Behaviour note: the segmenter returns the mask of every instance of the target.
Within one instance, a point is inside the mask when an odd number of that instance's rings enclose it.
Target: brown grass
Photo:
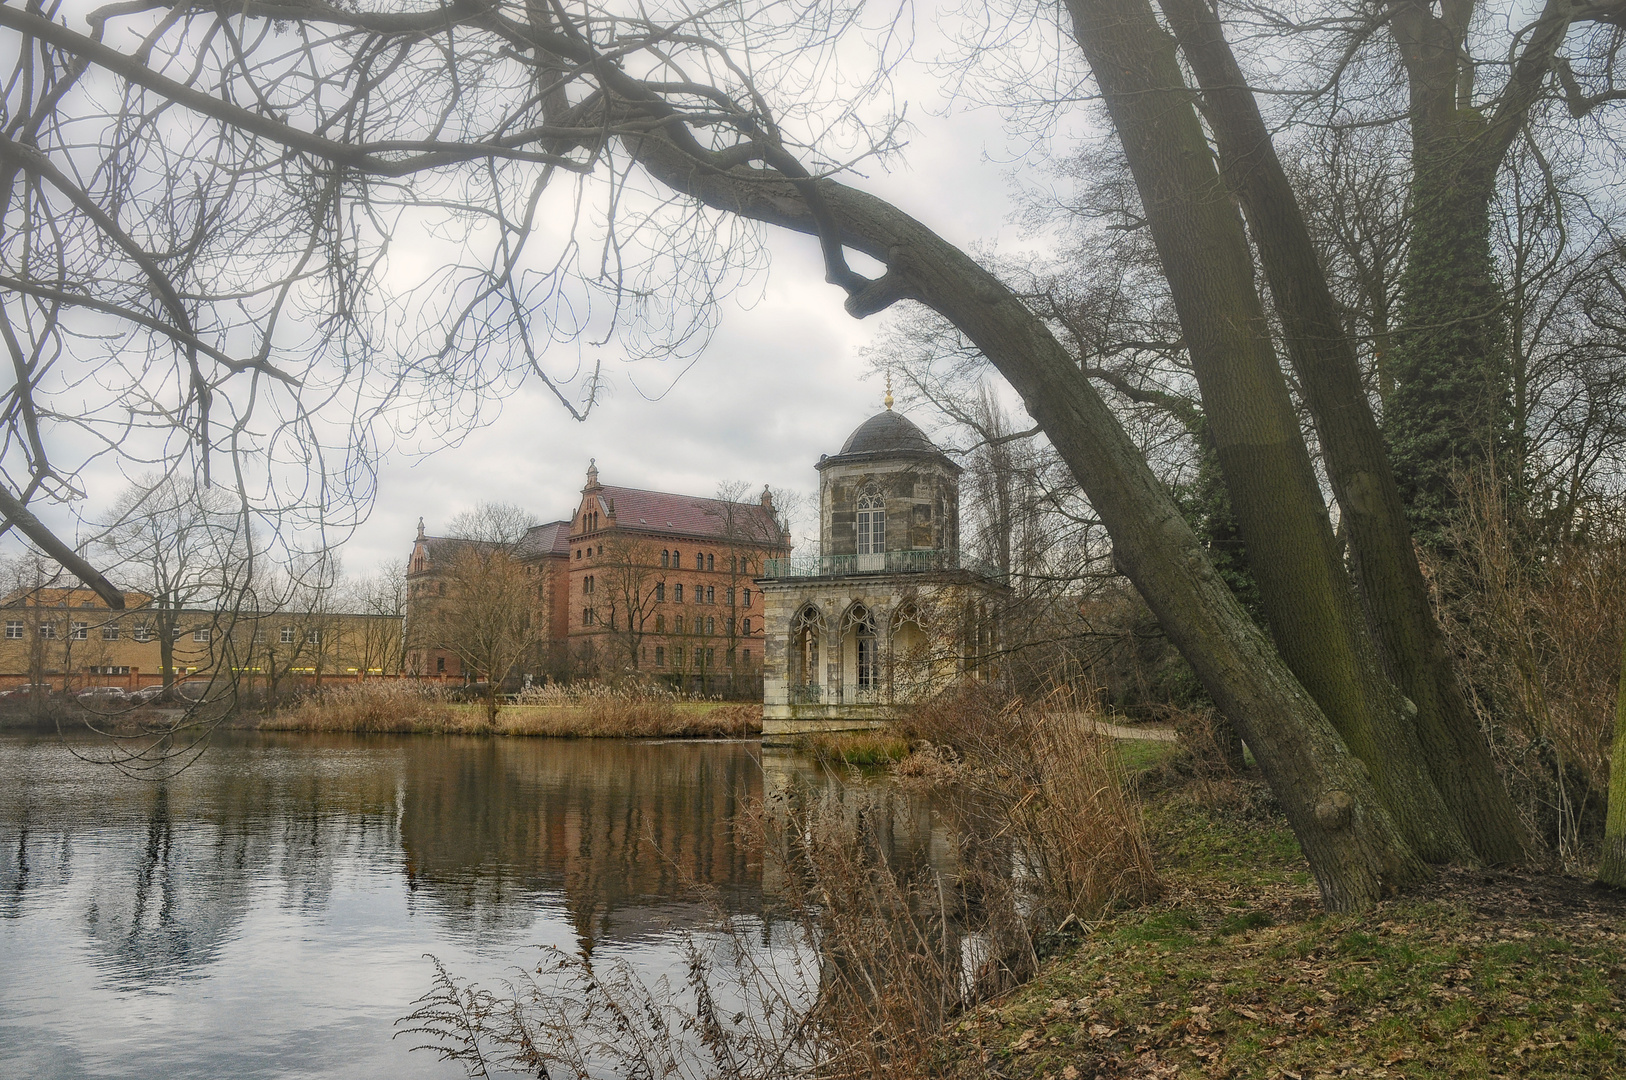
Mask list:
[[[364,733],[475,734],[566,737],[675,738],[751,737],[761,733],[761,707],[750,703],[684,702],[663,695],[621,691],[552,696],[546,704],[504,705],[494,726],[486,721],[483,704],[450,703],[433,688],[421,689],[406,682],[371,682],[324,689],[260,722],[261,730]]]
[[[1128,789],[1121,758],[1111,740],[1097,731],[1098,717],[1071,699],[1057,698],[1038,703],[1003,698],[990,690],[974,690],[939,698],[918,710],[908,725],[911,734],[930,747],[929,767],[904,768],[902,773],[927,776],[968,822],[970,834],[1011,835],[1038,891],[1038,906],[1028,916],[1042,926],[1095,918],[1113,905],[1144,903],[1160,890],[1137,801]]]
[[[433,691],[423,691],[409,683],[393,682],[367,682],[326,689],[306,695],[259,723],[261,730],[369,733],[484,733],[490,730],[482,714],[458,710]]]

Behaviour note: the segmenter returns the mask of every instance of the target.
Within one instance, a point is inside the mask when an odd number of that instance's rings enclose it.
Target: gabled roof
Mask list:
[[[726,539],[736,543],[775,545],[783,543],[772,509],[757,503],[730,503],[723,500],[603,485],[587,490],[586,495],[599,497],[608,505],[613,503],[615,524],[619,529],[705,539]]]
[[[522,557],[530,557],[542,555],[569,555],[569,545],[570,521],[562,520],[531,527],[518,546],[517,553]]]

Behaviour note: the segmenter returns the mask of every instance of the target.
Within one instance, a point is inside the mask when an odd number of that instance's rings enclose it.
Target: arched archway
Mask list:
[[[821,643],[826,633],[826,622],[823,614],[816,605],[809,603],[800,608],[792,618],[787,643],[787,685],[790,703],[816,703],[823,700],[819,679]]]
[[[897,606],[888,622],[886,668],[887,694],[889,701],[910,702],[930,690],[932,682],[932,661],[929,635],[925,616],[915,600],[905,600]]]

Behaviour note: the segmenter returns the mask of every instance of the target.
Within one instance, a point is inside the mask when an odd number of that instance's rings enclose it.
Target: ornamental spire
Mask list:
[[[892,392],[890,369],[886,373],[886,390],[884,400],[885,408],[889,411],[893,410],[894,400]]]

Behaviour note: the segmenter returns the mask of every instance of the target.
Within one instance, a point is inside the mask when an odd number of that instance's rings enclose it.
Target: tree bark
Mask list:
[[[1176,57],[1174,42],[1159,26],[1148,0],[1068,0],[1075,38],[1093,70],[1120,139],[1171,289],[1234,511],[1267,620],[1283,658],[1358,756],[1370,767],[1377,788],[1415,849],[1432,862],[1471,856],[1472,851],[1429,774],[1415,729],[1406,719],[1403,700],[1382,671],[1355,602],[1274,348],[1254,280],[1253,259],[1241,218],[1221,180]]]
[[[1213,10],[1199,0],[1159,0],[1204,94],[1204,113],[1218,146],[1224,180],[1242,203],[1268,279],[1294,368],[1316,423],[1329,476],[1349,538],[1352,563],[1368,627],[1382,648],[1389,675],[1417,708],[1415,722],[1429,772],[1460,828],[1479,857],[1493,863],[1517,862],[1524,854],[1523,828],[1460,685],[1454,663],[1431,610],[1430,597],[1415,554],[1402,498],[1360,376],[1359,365],[1298,203],[1253,96]]]
[[[1600,882],[1619,888],[1626,888],[1626,641],[1623,641],[1621,672],[1617,700],[1606,823],[1598,876]]]

